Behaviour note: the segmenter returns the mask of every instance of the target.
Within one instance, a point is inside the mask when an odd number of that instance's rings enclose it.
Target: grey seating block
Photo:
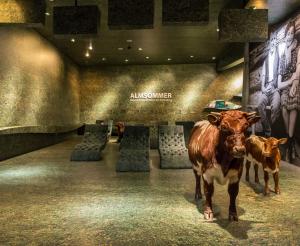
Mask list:
[[[101,151],[104,149],[107,142],[107,127],[105,126],[94,124],[96,125],[86,125],[85,132],[82,142],[76,145],[72,153],[71,154],[71,161],[97,161],[101,159]]]
[[[149,128],[144,126],[126,126],[125,129],[124,135],[120,144],[120,157],[117,163],[116,167],[116,171],[120,172],[133,171],[139,172],[140,171],[150,171],[149,162],[150,162],[149,157],[150,144],[149,137]]]
[[[160,163],[160,167],[163,169],[169,168],[172,169],[190,168],[192,167],[188,156],[188,152],[186,146],[185,146],[183,126],[179,125],[169,126],[165,125],[163,126],[159,126],[159,143]]]
[[[184,129],[184,134],[185,144],[187,148],[188,146],[189,138],[192,130],[194,126],[195,122],[191,121],[176,121],[175,124],[178,125],[182,125]]]
[[[120,152],[120,158],[116,166],[116,171],[121,172],[126,172],[130,171],[139,172],[143,172],[150,171],[149,160],[149,150],[144,150],[140,149],[136,150],[132,149],[125,149],[123,148]]]
[[[158,149],[158,126],[161,125],[168,125],[168,122],[166,121],[159,121],[161,122],[157,122],[153,123],[153,121],[149,126],[148,124],[150,131],[150,148],[153,149]]]
[[[148,149],[150,145],[149,138],[149,127],[141,126],[126,126],[125,129],[124,133],[123,138],[120,144],[120,149],[124,148],[129,149]]]
[[[109,138],[112,134],[113,122],[113,120],[106,120],[108,121],[100,120],[96,120],[96,124],[98,125],[105,126],[107,130],[107,134]]]

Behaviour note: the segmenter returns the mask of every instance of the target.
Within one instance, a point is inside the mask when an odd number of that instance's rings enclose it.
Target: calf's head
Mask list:
[[[217,113],[212,113],[208,115],[208,119],[210,123],[218,127],[220,131],[220,139],[219,144],[223,145],[224,150],[235,158],[242,158],[244,155],[246,150],[245,147],[245,133],[248,127],[258,121],[260,117],[256,115],[256,112],[249,113],[236,110],[230,110],[225,112]]]
[[[277,138],[272,137],[268,138],[264,138],[260,137],[260,139],[263,143],[263,145],[262,154],[265,159],[265,161],[263,164],[263,169],[266,171],[277,172],[279,168],[279,163],[281,158],[280,153],[278,146],[281,144],[285,144],[287,142],[287,138],[275,139]]]

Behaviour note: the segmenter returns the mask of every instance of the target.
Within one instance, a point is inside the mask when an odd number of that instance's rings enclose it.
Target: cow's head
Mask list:
[[[236,110],[232,110],[219,113],[212,113],[208,115],[208,119],[210,123],[218,127],[220,131],[220,142],[223,146],[226,151],[235,158],[242,158],[244,155],[246,150],[245,147],[245,133],[248,127],[258,121],[260,117],[256,115],[256,112],[249,113]]]
[[[277,139],[273,137],[267,138],[259,137],[263,144],[262,154],[265,159],[265,161],[263,164],[263,169],[266,171],[277,172],[279,168],[279,163],[281,158],[280,156],[280,152],[278,147],[280,144],[284,144],[287,142],[287,138],[285,138]]]

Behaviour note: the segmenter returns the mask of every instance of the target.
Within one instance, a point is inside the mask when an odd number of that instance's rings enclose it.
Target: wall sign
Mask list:
[[[130,93],[130,101],[172,101],[172,93],[168,92],[134,92]]]

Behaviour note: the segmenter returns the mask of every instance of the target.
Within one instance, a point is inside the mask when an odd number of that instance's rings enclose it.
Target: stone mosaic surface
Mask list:
[[[20,27],[6,26],[0,26],[0,103],[1,107],[0,120],[0,126],[28,125],[32,126],[39,125],[70,125],[79,123],[79,75],[77,67],[71,62],[63,57],[56,48],[33,30]]]
[[[220,40],[226,42],[262,42],[268,39],[268,9],[254,9],[256,10],[248,9],[225,9],[220,12],[219,19],[219,29],[220,27],[219,38]]]
[[[116,121],[134,121],[142,123],[147,123],[151,121],[165,121],[169,122],[182,121],[194,121],[198,120],[206,115],[202,110],[211,100],[220,99],[230,100],[235,95],[241,93],[242,87],[242,77],[243,75],[242,66],[217,74],[215,68],[215,64],[194,65],[166,65],[128,66],[84,69],[81,74],[80,98],[81,112],[81,122],[93,123],[97,119],[113,119]],[[165,92],[172,93],[172,101],[130,101],[130,94],[135,92]]]
[[[136,245],[299,245],[300,239],[300,169],[283,163],[280,176],[281,195],[272,194],[268,197],[263,196],[263,185],[254,185],[253,168],[250,177],[253,183],[249,185],[245,183],[243,174],[238,201],[239,222],[228,222],[228,199],[226,186],[216,185],[213,199],[216,219],[213,223],[206,223],[203,218],[202,202],[195,204],[193,200],[194,178],[192,170],[158,170],[158,156],[156,152],[151,152],[152,165],[150,173],[115,173],[115,165],[118,158],[118,144],[110,142],[103,152],[104,158],[99,162],[70,163],[69,158],[71,150],[80,140],[75,139],[2,162],[0,168],[0,245]],[[261,172],[259,179],[263,180]]]
[[[31,23],[40,24],[45,22],[45,17],[46,5],[45,1],[37,0],[0,0],[0,23]]]

